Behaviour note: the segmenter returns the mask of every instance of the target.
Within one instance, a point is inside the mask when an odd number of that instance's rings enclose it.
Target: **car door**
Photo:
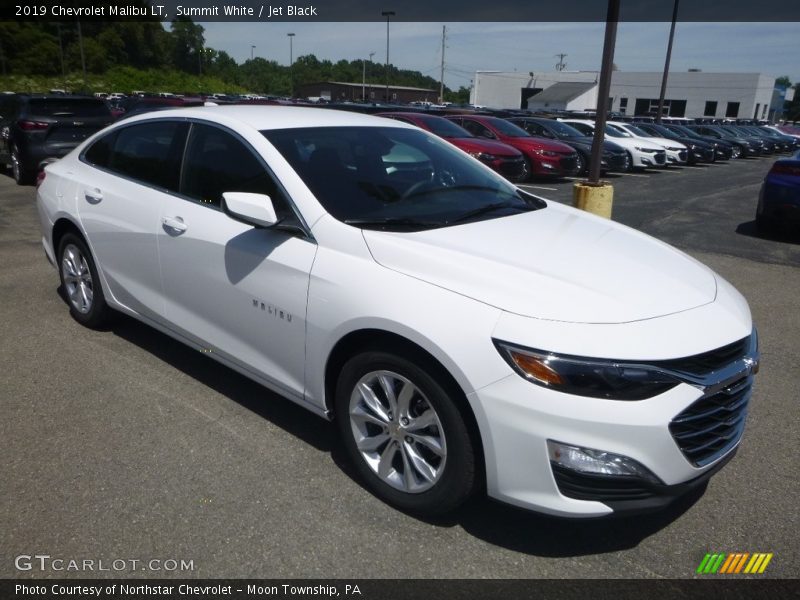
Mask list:
[[[311,236],[274,228],[257,228],[232,219],[221,210],[222,193],[233,191],[267,194],[272,200],[277,214],[285,222],[299,222],[287,196],[262,159],[244,140],[229,130],[214,125],[195,122],[191,126],[184,156],[180,195],[167,198],[162,204],[158,241],[167,318],[171,324],[212,352],[272,382],[284,391],[302,397],[304,386],[306,308],[310,272],[317,247]]]
[[[110,292],[116,301],[144,316],[158,320],[163,319],[164,307],[156,237],[163,200],[178,190],[180,161],[188,124],[184,122],[153,120],[116,129],[95,141],[81,156],[81,164],[74,176],[75,186],[65,193],[74,194],[78,213],[97,263],[100,267]]]

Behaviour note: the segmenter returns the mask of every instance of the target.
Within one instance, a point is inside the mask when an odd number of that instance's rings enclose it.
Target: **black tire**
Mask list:
[[[626,151],[627,159],[627,161],[624,170],[626,172],[631,172],[635,170],[633,159],[632,155],[630,151]]]
[[[338,426],[348,455],[367,488],[384,501],[402,510],[419,515],[434,516],[451,511],[468,499],[476,487],[476,452],[467,426],[455,400],[462,393],[434,371],[423,368],[413,354],[408,357],[384,350],[369,350],[354,356],[345,363],[338,380],[335,395],[335,412]],[[373,429],[370,439],[385,438],[387,442],[374,446],[375,455],[391,457],[386,463],[392,465],[392,476],[401,481],[393,486],[378,474],[379,465],[371,466],[356,445],[357,426],[351,418],[351,404],[357,411],[363,397],[356,392],[358,382],[368,381],[377,372],[384,372],[405,379],[415,388],[407,414],[412,421],[405,420],[409,428],[401,432],[403,417],[400,408],[387,427],[363,420],[363,427]],[[428,488],[421,491],[405,491],[397,486],[403,485],[408,447],[419,455],[427,453],[433,463],[440,458],[438,475],[434,481],[422,481]],[[441,436],[445,453],[442,459],[411,439],[405,432],[424,432],[429,437]],[[432,409],[438,422],[423,429],[413,428],[414,420],[422,414],[431,417],[426,409]],[[383,407],[391,406],[382,387],[376,384],[375,389]],[[399,399],[406,384],[394,379],[402,387],[393,387]],[[419,479],[420,469],[410,469],[411,477]],[[405,441],[395,441],[391,435],[403,437]]]
[[[576,175],[581,175],[588,174],[589,166],[589,160],[585,158],[581,153],[577,153],[577,166],[575,171]]]
[[[62,288],[72,316],[76,321],[89,328],[99,328],[109,323],[113,315],[112,309],[107,305],[93,257],[83,239],[79,236],[71,232],[65,234],[60,241],[57,254],[58,260],[58,269]],[[81,291],[81,285],[87,290],[91,290],[91,299],[87,307],[86,296]],[[75,272],[75,281],[70,281],[68,271]],[[76,249],[82,259],[81,261],[75,253]],[[89,277],[85,277],[87,268]],[[70,294],[73,289],[76,295]]]
[[[521,182],[525,182],[531,180],[533,173],[531,164],[528,158],[523,156],[523,169],[518,181]]]
[[[12,174],[15,181],[18,185],[29,185],[33,182],[34,174],[28,165],[24,161],[21,156],[18,148],[15,143],[11,148]]]
[[[743,152],[742,147],[738,145],[733,145],[732,150],[731,158],[734,159],[742,158],[743,156]]]

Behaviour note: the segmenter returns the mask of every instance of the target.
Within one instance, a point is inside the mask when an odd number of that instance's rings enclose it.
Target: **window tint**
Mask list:
[[[207,205],[221,207],[222,193],[235,191],[265,194],[271,198],[278,217],[283,218],[290,214],[288,204],[268,171],[252,151],[233,135],[219,128],[200,124],[193,124],[187,145],[181,192],[185,195]]]
[[[100,167],[108,167],[110,158],[117,132],[115,131],[102,137],[94,142],[84,154],[84,159],[91,164]]]
[[[477,122],[465,119],[462,124],[463,128],[471,133],[476,136],[483,137],[494,137],[494,135],[488,128]]]
[[[111,154],[106,167],[120,174],[144,183],[173,191],[178,190],[178,176],[180,169],[180,158],[186,128],[186,124],[164,121],[157,121],[134,125],[117,130]]]

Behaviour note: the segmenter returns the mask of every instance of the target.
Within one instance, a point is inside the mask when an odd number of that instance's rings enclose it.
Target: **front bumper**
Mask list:
[[[659,395],[640,401],[605,400],[563,393],[534,384],[515,373],[468,395],[481,430],[486,467],[488,495],[501,501],[551,515],[573,517],[599,517],[615,513],[659,508],[706,482],[735,452],[743,432],[758,360],[755,342],[723,357],[726,367],[713,369],[712,376],[701,383],[681,383]],[[605,347],[610,356],[629,356],[627,334],[634,334],[635,339],[659,339],[666,356],[694,356],[702,352],[675,353],[676,344],[702,322],[718,337],[704,341],[721,351],[733,346],[731,337],[742,340],[750,333],[750,321],[719,310],[712,304],[685,313],[620,327],[615,334],[603,325],[605,341],[597,341],[597,348]],[[626,475],[624,483],[604,475],[594,477],[582,471],[571,470],[564,474],[552,463],[547,441],[616,454],[636,461],[656,477],[651,482]],[[538,323],[528,329],[523,319],[509,316],[500,321],[494,335],[499,339],[526,337],[543,326]]]

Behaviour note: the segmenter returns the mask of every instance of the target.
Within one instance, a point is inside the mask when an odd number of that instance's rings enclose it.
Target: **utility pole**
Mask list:
[[[255,59],[254,58],[254,51],[256,47],[255,45],[251,45],[251,60]]]
[[[442,104],[444,100],[443,96],[444,88],[443,80],[444,74],[445,56],[446,26],[443,25],[442,32],[442,40],[441,59],[440,82],[439,104]]]
[[[386,17],[387,28],[386,30],[387,34],[386,41],[386,63],[385,67],[386,71],[386,83],[385,100],[387,104],[389,101],[389,29],[390,17],[395,16],[396,13],[393,11],[382,11],[381,15]]]
[[[290,45],[290,59],[289,63],[290,77],[290,96],[293,97],[293,38],[295,35],[295,33],[287,33],[287,37],[289,37]]]
[[[78,17],[77,22],[77,28],[79,43],[80,54],[81,62],[83,77],[83,87],[85,92],[86,86],[86,70],[84,49],[82,37],[82,31],[80,21]]]
[[[679,0],[674,0],[673,14],[670,31],[667,51],[660,93],[658,109],[658,113],[656,117],[656,122],[661,124],[664,105],[667,82],[674,36],[678,10]]]
[[[597,185],[600,179],[601,161],[607,116],[609,95],[619,13],[620,0],[609,0],[599,85],[595,127],[588,182]]]
[[[60,22],[56,22],[59,42],[60,61],[61,65],[62,77],[62,87],[66,92],[66,78],[64,57],[62,35]],[[5,75],[5,71],[3,74]]]
[[[362,95],[361,99],[363,103],[365,100],[365,87],[366,65],[366,59],[362,58]]]
[[[566,67],[566,63],[564,63],[564,58],[568,55],[564,53],[560,53],[555,55],[554,56],[559,58],[559,62],[557,63],[555,67],[557,71],[563,71]]]

